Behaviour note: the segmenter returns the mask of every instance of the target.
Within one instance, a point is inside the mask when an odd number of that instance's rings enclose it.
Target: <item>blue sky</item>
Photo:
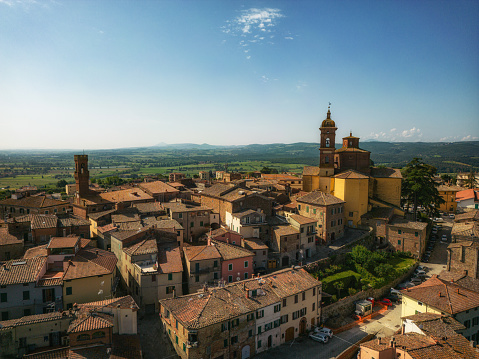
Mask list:
[[[462,1],[289,1],[42,1],[0,0],[0,148],[86,149],[149,146],[161,143],[206,143],[218,145],[240,145],[254,143],[318,142],[320,125],[331,101],[332,116],[338,128],[337,142],[351,131],[363,140],[372,139],[388,141],[454,141],[479,140],[479,1]]]

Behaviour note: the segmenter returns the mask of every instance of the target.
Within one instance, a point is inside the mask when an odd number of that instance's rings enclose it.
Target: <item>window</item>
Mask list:
[[[302,301],[304,301],[306,297],[306,292],[303,292],[302,295]]]
[[[418,237],[418,232],[415,232],[415,237]]]
[[[247,321],[250,321],[254,319],[254,314],[252,313],[248,314],[247,315]]]
[[[4,321],[8,320],[9,318],[9,312],[7,311],[5,311],[1,313],[1,320]]]
[[[231,321],[231,328],[233,328],[239,325],[239,319],[235,319]]]
[[[281,304],[278,304],[274,306],[274,313],[276,313],[280,311],[281,309]]]
[[[301,205],[299,203],[298,208],[298,210],[301,210]]]
[[[90,340],[90,335],[88,334],[81,334],[77,336],[77,341],[81,341]]]
[[[215,260],[213,265],[214,267],[218,267],[218,262],[219,261]]]
[[[233,276],[231,275],[228,276],[228,281],[229,283],[233,282]]]
[[[294,303],[298,303],[298,295],[295,295]]]
[[[0,302],[6,302],[8,301],[7,297],[7,293],[1,293],[0,296]]]
[[[181,213],[179,213],[178,216],[178,218],[182,219],[183,218],[183,214]]]
[[[190,227],[194,227],[194,222],[190,222]]]
[[[199,276],[197,276],[199,275],[195,276],[195,282],[199,282]]]
[[[470,320],[466,320],[464,323],[464,325],[466,328],[466,329],[470,328],[471,321]]]
[[[72,295],[72,287],[66,287],[66,295]]]
[[[398,233],[399,234],[401,234],[401,230],[399,228]]]
[[[224,339],[224,348],[228,347],[228,339]]]
[[[23,300],[29,300],[30,298],[30,292],[28,291],[23,291]]]
[[[168,273],[168,280],[172,280],[173,278],[173,274],[172,273]]]
[[[200,226],[203,226],[204,224],[204,222],[202,221],[200,221]]]
[[[349,217],[353,217],[353,212],[349,212]]]
[[[248,274],[246,271],[244,274],[244,279],[248,279]]]
[[[398,245],[401,245],[401,240],[398,240]]]
[[[262,341],[260,340],[258,340],[258,347],[257,345],[258,349],[261,348],[262,344]]]
[[[233,269],[233,264],[228,264],[228,271],[232,271]]]
[[[183,343],[183,351],[186,352],[186,345],[187,344]]]
[[[231,338],[231,345],[233,345],[237,343],[238,343],[238,336],[235,336]]]
[[[92,335],[92,339],[101,338],[105,337],[105,332],[103,331],[96,331],[98,332],[94,332]]]
[[[244,268],[248,268],[249,262],[248,261],[244,261]]]
[[[219,275],[218,277],[218,272],[214,272],[213,275],[214,279],[218,279]]]
[[[262,333],[262,328],[263,327],[259,326],[257,332],[258,335]]]
[[[175,339],[176,344],[178,344],[179,340],[178,341],[178,337],[176,334]]]
[[[251,338],[253,335],[253,330],[251,330],[253,329],[249,330],[248,334],[248,338]]]
[[[29,309],[24,309],[23,313],[24,311],[24,314],[22,315],[27,316],[31,315],[31,309],[27,308]]]
[[[151,277],[153,283],[154,282],[156,281],[156,274],[152,275],[152,279]]]
[[[173,293],[174,289],[175,291],[175,286],[167,286],[166,289],[166,294],[170,294]]]
[[[221,331],[223,332],[229,329],[229,322],[225,323],[222,323]]]
[[[256,317],[257,319],[265,317],[264,316],[264,310],[258,310],[256,313]]]
[[[286,307],[287,303],[287,299],[285,299],[287,298],[283,299],[283,307]]]
[[[313,303],[312,306],[312,311],[316,310],[315,309],[315,303]]]
[[[176,324],[174,325],[176,325],[176,329],[179,329],[179,325],[178,322],[179,324],[178,320],[176,320]]]
[[[280,319],[276,320],[274,322],[274,328],[275,328],[279,327],[281,323],[280,320]]]
[[[316,214],[316,209],[314,207],[313,212],[313,214]]]
[[[313,288],[313,292],[312,293],[314,297],[316,294],[316,288]]]
[[[280,320],[281,322],[281,324],[287,323],[288,321],[288,315],[285,315],[281,316]]]
[[[306,212],[309,213],[309,206],[306,206]]]
[[[474,326],[475,326],[479,324],[479,317],[475,317],[474,319],[473,317],[472,324]]]

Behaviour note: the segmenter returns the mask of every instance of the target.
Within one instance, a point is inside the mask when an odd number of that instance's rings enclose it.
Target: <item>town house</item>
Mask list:
[[[286,218],[292,227],[300,231],[300,242],[301,258],[309,258],[316,253],[316,244],[315,237],[316,233],[317,221],[313,219],[296,214],[286,213]]]

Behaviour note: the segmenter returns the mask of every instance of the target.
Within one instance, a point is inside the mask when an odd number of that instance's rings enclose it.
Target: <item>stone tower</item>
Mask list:
[[[320,169],[320,176],[324,177],[328,177],[334,175],[334,171],[335,139],[337,127],[336,128],[335,123],[331,118],[330,106],[328,106],[327,118],[323,121],[320,128],[319,128],[321,132],[320,137],[320,161],[319,165]]]
[[[86,197],[89,193],[89,180],[88,159],[88,155],[74,155],[75,166],[75,170],[74,175],[76,182],[76,186],[77,196],[82,197]]]

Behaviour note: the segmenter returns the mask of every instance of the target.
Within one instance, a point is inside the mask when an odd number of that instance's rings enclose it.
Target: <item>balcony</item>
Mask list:
[[[191,269],[191,275],[196,275],[208,273],[216,271],[219,271],[220,267],[218,266],[216,267],[204,267],[196,269]]]

